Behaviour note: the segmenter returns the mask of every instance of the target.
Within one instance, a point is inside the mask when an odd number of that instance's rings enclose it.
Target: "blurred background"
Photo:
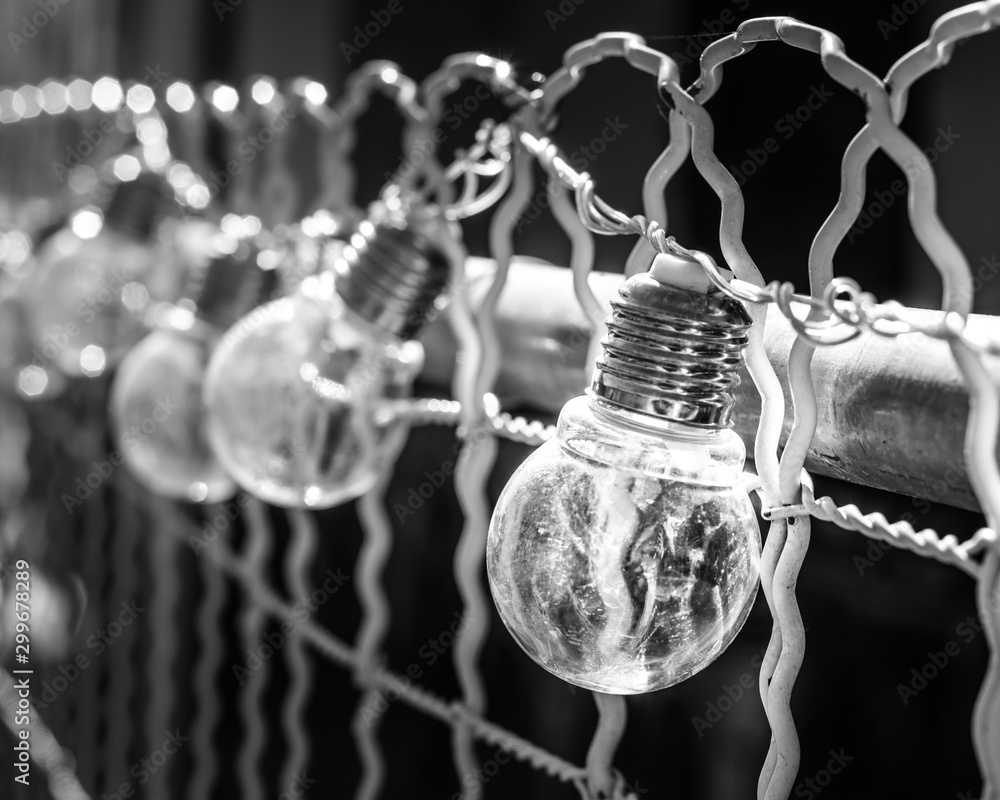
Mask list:
[[[336,97],[348,73],[370,59],[391,59],[418,82],[455,52],[480,51],[509,60],[523,77],[554,72],[567,48],[604,30],[632,31],[679,60],[686,83],[697,77],[697,58],[706,43],[752,16],[789,15],[838,33],[851,56],[881,77],[896,59],[926,38],[933,19],[958,5],[950,1],[813,3],[752,0],[649,4],[578,0],[492,4],[397,0],[401,10],[366,43],[357,34],[387,4],[304,0],[246,3],[235,0],[53,3],[44,26],[28,26],[40,3],[9,0],[0,9],[0,84],[12,88],[56,78],[215,81],[241,86],[253,75],[314,78]],[[52,684],[81,653],[94,661],[40,712],[76,765],[89,797],[114,796],[130,768],[160,745],[146,723],[152,708],[175,730],[188,731],[200,708],[192,688],[202,640],[194,631],[208,588],[195,552],[166,539],[160,526],[204,527],[207,508],[157,499],[119,469],[76,509],[61,500],[116,446],[106,424],[110,370],[96,377],[69,379],[62,392],[29,400],[6,385],[0,397],[0,554],[32,563],[35,685]],[[964,797],[980,788],[969,732],[972,707],[987,661],[982,634],[962,625],[975,611],[973,582],[964,574],[905,552],[873,550],[869,539],[815,522],[812,545],[798,584],[809,644],[792,703],[802,743],[801,781],[822,773],[834,752],[850,758],[826,789],[797,786],[796,797]],[[768,279],[790,280],[805,288],[808,245],[838,198],[841,154],[864,121],[863,105],[828,77],[812,54],[766,43],[726,68],[724,84],[710,103],[719,157],[744,184],[747,247]],[[729,704],[745,675],[755,675],[772,624],[761,596],[735,645],[708,669],[675,688],[629,700],[629,726],[615,762],[640,797],[752,798],[770,732],[754,687]],[[934,148],[941,217],[981,277],[975,311],[993,315],[1000,307],[996,233],[999,102],[995,88],[997,42],[987,34],[957,47],[948,68],[925,77],[913,90],[903,129],[924,148]],[[448,698],[460,695],[448,654],[431,661],[426,646],[448,630],[461,603],[450,571],[462,517],[450,481],[403,522],[395,518],[393,548],[384,579],[392,612],[385,663],[400,674],[416,663],[428,688]],[[595,66],[562,104],[556,142],[572,154],[613,127],[603,152],[586,162],[602,196],[616,207],[638,213],[644,172],[667,143],[666,113],[650,77],[612,62]],[[540,670],[521,652],[495,615],[482,660],[491,719],[577,764],[583,762],[597,716],[592,698]],[[214,681],[221,717],[210,745],[218,760],[211,796],[241,798],[248,768],[258,769],[260,797],[289,792],[282,769],[288,744],[280,722],[290,674],[281,658],[272,659],[259,689],[266,719],[266,744],[250,766],[239,756],[245,728],[236,665],[246,665],[240,590],[225,581],[219,642],[226,652]],[[940,280],[910,231],[902,197],[881,203],[900,172],[879,152],[869,166],[869,202],[880,203],[879,218],[840,249],[835,267],[881,298],[930,309],[940,303]],[[349,725],[359,696],[350,674],[307,651],[314,676],[308,699],[309,796],[352,797],[361,771]],[[32,118],[0,129],[0,189],[7,228],[33,220],[57,225],[59,217],[42,199],[66,194],[55,164],[80,134]],[[396,702],[381,721],[381,739],[389,766],[384,796],[452,797],[459,789],[450,760],[450,729]],[[390,101],[376,97],[358,124],[353,158],[358,206],[371,202],[400,161],[403,120]],[[965,538],[983,524],[981,514],[817,478],[817,492],[898,518]],[[671,232],[681,243],[720,256],[718,201],[688,162],[667,193]],[[321,584],[328,569],[352,575],[362,538],[355,507],[351,504],[314,514],[321,535],[310,584]],[[387,489],[387,504],[404,503],[427,469],[450,458],[455,438],[448,428],[415,428]],[[486,796],[574,797],[577,790],[513,760],[487,779]],[[568,263],[569,241],[546,211],[518,234],[518,252],[560,265]],[[179,575],[168,614],[140,614],[97,658],[93,637],[117,617],[123,601],[150,608],[159,580]],[[197,751],[186,745],[136,791],[139,797],[184,797]],[[321,625],[352,642],[361,618],[352,580],[315,614]],[[289,159],[301,183],[300,216],[315,191],[314,132],[295,130]],[[30,790],[13,784],[10,731],[0,727],[2,797],[58,798],[36,769]],[[924,691],[903,701],[898,687],[952,640],[961,650]],[[501,103],[487,100],[441,143],[442,159],[470,143],[481,119],[503,114]],[[270,507],[272,584],[286,590],[281,566],[290,531],[287,513]],[[489,486],[493,500],[529,449],[504,441]],[[621,273],[632,239],[599,236],[597,268]],[[462,225],[470,253],[487,257],[488,213]],[[0,659],[9,670],[14,652],[4,622],[0,627]],[[240,513],[225,534],[239,547],[247,522]],[[761,165],[753,159],[770,137],[781,145]],[[441,387],[417,384],[419,393],[440,395]],[[495,749],[479,750],[485,764]]]

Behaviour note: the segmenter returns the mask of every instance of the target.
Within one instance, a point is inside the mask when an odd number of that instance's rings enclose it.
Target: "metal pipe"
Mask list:
[[[964,465],[963,448],[969,401],[968,391],[946,343],[917,333],[892,339],[866,333],[844,345],[818,349],[812,362],[820,421],[805,465],[811,472],[867,486],[979,511]],[[497,310],[497,326],[502,339],[503,365],[495,391],[505,408],[524,407],[555,414],[569,398],[581,394],[589,383],[591,364],[586,364],[589,324],[575,297],[570,270],[523,258],[514,261]],[[422,381],[437,388],[449,387],[457,348],[448,326],[439,320],[422,336],[427,356]],[[760,397],[743,369],[734,416],[735,426],[751,453],[760,411]],[[779,375],[784,375],[795,332],[776,308],[768,312],[765,334],[767,354]],[[474,309],[482,298],[494,267],[490,260],[470,258],[468,295]],[[607,309],[623,279],[619,274],[593,273],[589,282],[599,302]],[[1000,318],[972,314],[968,323],[970,330],[1000,338]],[[1000,363],[994,358],[985,361],[995,382],[1000,386]],[[792,411],[787,389],[784,437],[790,431]]]

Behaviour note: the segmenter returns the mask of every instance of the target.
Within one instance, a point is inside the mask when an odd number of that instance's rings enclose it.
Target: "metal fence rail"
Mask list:
[[[936,22],[927,41],[900,59],[882,81],[848,56],[836,35],[788,18],[752,19],[704,50],[699,79],[688,89],[680,85],[677,63],[631,34],[605,34],[567,51],[563,66],[530,96],[509,80],[500,61],[459,56],[426,82],[417,107],[417,90],[384,62],[367,69],[328,117],[322,86],[288,94],[326,130],[364,109],[363,85],[392,93],[409,119],[405,140],[411,143],[434,127],[443,96],[461,77],[481,79],[514,109],[507,123],[510,183],[490,226],[493,268],[467,260],[457,231],[450,253],[454,294],[447,316],[456,350],[441,346],[427,368],[432,380],[452,382],[452,399],[399,401],[394,414],[409,423],[455,425],[462,444],[454,475],[464,523],[454,558],[454,576],[464,607],[452,654],[461,697],[445,700],[381,664],[390,618],[382,576],[393,542],[381,481],[358,506],[365,539],[355,574],[363,624],[353,645],[300,614],[295,599],[310,595],[307,577],[320,534],[306,512],[290,514],[290,544],[280,565],[271,562],[274,533],[269,509],[253,499],[244,507],[248,533],[242,548],[217,540],[200,555],[196,637],[201,645],[191,687],[177,679],[187,647],[175,627],[182,598],[176,551],[165,535],[142,544],[148,586],[133,586],[129,575],[138,558],[135,531],[146,497],[125,498],[115,513],[116,527],[90,517],[82,566],[98,594],[112,581],[111,597],[137,592],[148,605],[153,633],[144,650],[118,651],[87,676],[89,690],[76,699],[75,724],[88,720],[96,733],[75,739],[78,781],[62,751],[50,745],[33,751],[55,797],[85,797],[93,785],[94,754],[100,744],[106,780],[131,765],[135,732],[116,727],[124,709],[101,703],[101,675],[139,682],[145,698],[143,745],[153,749],[171,725],[181,693],[194,696],[192,772],[179,778],[186,796],[208,797],[218,777],[210,756],[219,720],[216,689],[227,588],[222,573],[241,589],[238,634],[245,646],[259,643],[267,618],[297,626],[301,636],[282,653],[288,676],[279,725],[285,748],[281,781],[290,784],[312,755],[306,715],[315,677],[299,646],[305,644],[350,673],[361,692],[352,727],[363,773],[356,797],[377,797],[392,756],[380,750],[377,722],[368,724],[365,714],[386,693],[449,726],[458,778],[475,771],[474,740],[485,741],[579,789],[586,799],[630,796],[629,782],[612,765],[627,722],[623,697],[595,694],[600,719],[584,765],[576,765],[489,721],[479,663],[490,617],[482,570],[490,511],[486,487],[500,437],[538,445],[553,433],[544,423],[510,416],[496,399],[513,393],[553,410],[570,384],[583,389],[581,366],[596,352],[614,279],[587,280],[594,261],[593,233],[639,236],[627,273],[641,269],[653,253],[677,253],[697,259],[718,288],[747,303],[753,318],[746,364],[760,411],[744,395],[740,432],[748,436],[754,421],[752,483],[769,526],[761,564],[762,589],[773,617],[771,639],[761,665],[758,688],[771,730],[771,746],[761,771],[757,795],[764,800],[790,797],[798,773],[800,750],[790,699],[804,656],[806,637],[796,598],[796,579],[808,551],[813,517],[960,568],[976,580],[979,613],[992,654],[973,717],[973,740],[987,800],[1000,798],[1000,610],[989,600],[1000,592],[1000,475],[996,448],[1000,411],[995,356],[1000,354],[1000,329],[990,320],[969,320],[974,287],[968,261],[937,215],[935,174],[925,154],[900,128],[909,88],[924,74],[945,64],[956,43],[1000,25],[1000,2],[982,2],[951,12]],[[722,81],[723,65],[770,41],[817,54],[826,73],[864,102],[868,121],[843,155],[840,199],[815,237],[808,264],[809,293],[798,294],[790,284],[768,283],[743,242],[744,201],[739,185],[715,154],[710,102]],[[583,80],[589,65],[616,57],[655,77],[657,91],[670,107],[670,144],[646,175],[643,215],[625,215],[602,201],[590,176],[574,169],[551,139],[560,100]],[[817,388],[816,376],[851,368],[835,354],[859,336],[883,353],[887,392],[907,379],[907,366],[890,355],[907,340],[933,341],[933,362],[953,365],[930,392],[950,409],[967,398],[968,416],[956,412],[943,421],[949,433],[923,464],[914,452],[888,477],[850,457],[850,440],[820,420],[822,406],[837,401]],[[572,244],[569,279],[579,312],[564,334],[577,339],[553,386],[535,389],[504,370],[510,350],[524,354],[501,298],[506,284],[520,290],[544,280],[544,268],[513,266],[513,231],[534,193],[532,167],[537,161],[547,172],[551,207]],[[879,148],[905,173],[912,232],[943,278],[944,288],[940,314],[879,303],[852,280],[833,277],[836,251],[863,209],[866,163]],[[957,539],[814,496],[807,466],[821,472],[984,510],[988,527]],[[735,280],[727,283],[711,257],[669,238],[664,191],[688,157],[721,200],[720,246]],[[264,698],[275,663],[265,660],[239,695],[243,731],[237,757],[242,798],[262,797],[259,772],[269,736]],[[52,94],[27,87],[0,94],[0,120],[9,125],[48,112]],[[327,202],[349,205],[348,196],[334,186],[352,142],[334,138],[323,142]],[[205,532],[165,501],[155,506],[159,529],[184,547]],[[956,456],[959,433],[968,483],[952,482],[945,493],[933,492],[937,466]],[[8,674],[0,674],[0,709],[8,726],[18,699]],[[410,430],[400,427],[382,467],[387,477]],[[428,156],[422,175],[440,178],[444,169]],[[149,797],[170,797],[166,781],[150,785]],[[468,799],[483,793],[480,783],[461,786]],[[103,575],[103,551],[110,553],[111,575]],[[39,720],[34,735],[53,741]],[[881,440],[883,430],[860,433]]]

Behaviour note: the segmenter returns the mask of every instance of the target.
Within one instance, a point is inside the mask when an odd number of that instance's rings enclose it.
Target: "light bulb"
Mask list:
[[[34,219],[23,229],[14,228],[0,233],[0,389],[30,400],[52,398],[60,394],[67,382],[58,371],[50,367],[49,346],[37,346],[33,333],[33,310],[26,290],[35,266],[34,252],[40,241],[63,226],[52,219],[52,213]]]
[[[604,693],[633,694],[666,688],[703,669],[723,652],[743,626],[756,595],[760,552],[760,532],[748,494],[740,482],[746,448],[729,423],[750,318],[741,304],[721,294],[680,288],[685,269],[672,270],[671,257],[659,257],[652,270],[626,281],[613,305],[603,349],[588,394],[569,401],[559,415],[556,437],[539,447],[514,473],[497,502],[488,535],[487,567],[490,587],[501,617],[519,645],[541,666],[569,683]]]
[[[223,501],[237,491],[234,483],[214,455],[207,441],[203,388],[204,375],[210,355],[227,327],[248,310],[271,296],[277,281],[273,269],[265,270],[257,265],[259,249],[243,240],[212,261],[205,270],[194,303],[161,310],[161,327],[142,340],[122,361],[113,381],[110,398],[111,420],[127,466],[136,479],[150,491],[169,498],[208,503]]]
[[[0,389],[27,399],[49,399],[59,395],[66,385],[66,379],[50,365],[51,358],[58,352],[50,342],[38,343],[32,335],[32,306],[27,302],[23,287],[28,278],[15,279],[10,278],[0,283]]]
[[[105,214],[90,206],[73,213],[67,225],[38,248],[37,263],[26,285],[34,316],[36,345],[40,351],[53,353],[52,363],[70,377],[99,375],[115,363],[147,330],[141,318],[151,298],[149,280],[158,273],[157,262],[162,255],[152,240],[153,229],[161,210],[164,193],[162,177],[149,171],[119,173],[110,179],[111,199]]]
[[[422,345],[411,340],[440,306],[449,275],[449,263],[436,243],[445,225],[433,209],[422,206],[406,209],[376,204],[372,216],[359,225],[348,246],[331,239],[328,246],[341,252],[330,270],[305,280],[297,293],[263,306],[244,318],[227,333],[210,362],[206,383],[210,440],[218,457],[242,487],[268,502],[289,507],[329,507],[357,497],[374,484],[385,429],[374,424],[380,402],[405,395],[424,362]]]

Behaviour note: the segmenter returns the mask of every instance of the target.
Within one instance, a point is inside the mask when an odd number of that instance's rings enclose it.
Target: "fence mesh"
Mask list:
[[[381,480],[358,504],[365,540],[354,572],[363,621],[353,644],[301,615],[294,599],[316,594],[308,583],[320,533],[308,511],[288,511],[289,540],[276,578],[272,513],[257,500],[246,500],[247,536],[241,548],[219,539],[199,555],[195,637],[200,645],[190,684],[178,680],[179,633],[172,619],[188,598],[177,567],[177,548],[201,535],[196,522],[166,501],[156,503],[157,528],[170,534],[140,543],[141,507],[153,501],[136,495],[117,497],[115,509],[90,508],[79,537],[79,564],[95,594],[109,599],[136,595],[137,558],[149,558],[151,637],[136,654],[115,650],[110,670],[117,687],[102,710],[98,671],[84,672],[72,726],[60,707],[33,713],[34,756],[57,798],[86,798],[99,764],[106,775],[127,774],[132,738],[160,741],[182,692],[194,696],[191,767],[184,795],[208,798],[217,777],[216,738],[221,709],[215,683],[224,655],[223,619],[227,578],[242,588],[237,634],[245,648],[260,642],[268,619],[296,626],[301,634],[281,652],[288,674],[277,724],[286,746],[281,783],[288,786],[315,755],[307,719],[314,674],[304,652],[306,645],[345,670],[361,691],[352,727],[363,774],[355,797],[378,797],[392,758],[380,745],[378,719],[367,717],[382,692],[451,727],[455,769],[460,777],[476,771],[475,740],[486,742],[578,789],[583,798],[626,798],[632,790],[612,762],[627,723],[623,697],[594,694],[600,719],[584,764],[574,764],[490,721],[480,665],[491,607],[481,575],[491,506],[486,486],[497,452],[497,437],[537,445],[554,435],[550,426],[502,411],[493,393],[503,358],[496,322],[496,307],[513,257],[513,229],[535,193],[533,164],[544,167],[552,210],[571,242],[574,289],[591,328],[591,354],[604,336],[604,309],[587,285],[594,260],[593,234],[634,235],[639,239],[625,274],[645,269],[654,253],[674,253],[697,259],[718,288],[745,302],[754,318],[746,362],[762,403],[749,486],[759,494],[767,531],[760,576],[773,624],[757,687],[771,728],[771,744],[760,774],[759,798],[789,798],[797,777],[801,751],[790,706],[793,687],[803,663],[806,637],[796,598],[796,579],[808,548],[813,517],[960,569],[976,580],[979,613],[991,654],[973,717],[973,741],[987,799],[1000,791],[1000,613],[990,599],[1000,593],[1000,548],[995,534],[1000,506],[1000,476],[996,456],[999,399],[984,360],[1000,353],[1000,344],[966,328],[974,293],[969,262],[937,215],[935,173],[926,155],[901,129],[910,87],[931,70],[945,66],[957,42],[991,30],[1000,22],[1000,2],[979,2],[947,14],[935,23],[926,42],[903,56],[882,80],[851,59],[835,34],[788,18],[751,19],[704,50],[697,82],[684,89],[675,61],[630,34],[604,34],[568,50],[563,66],[530,95],[485,57],[457,57],[418,89],[387,62],[372,63],[354,75],[335,112],[325,107],[326,90],[313,83],[299,85],[300,112],[312,114],[324,133],[321,148],[326,207],[349,206],[346,162],[353,141],[336,126],[363,111],[372,89],[389,91],[407,117],[409,142],[426,135],[440,119],[443,97],[467,77],[485,81],[514,108],[504,128],[504,193],[490,226],[490,241],[496,269],[484,298],[474,307],[463,289],[466,257],[457,228],[449,248],[455,291],[447,316],[460,346],[451,399],[399,400],[391,412],[400,423],[386,449]],[[810,362],[816,348],[842,344],[863,331],[883,337],[924,336],[946,341],[970,392],[965,465],[989,526],[966,536],[944,535],[815,496],[804,463],[818,422]],[[715,155],[711,106],[727,63],[769,42],[815,53],[828,75],[864,103],[867,121],[842,156],[840,198],[814,239],[808,261],[808,292],[767,280],[743,244],[744,200],[737,181]],[[452,656],[461,696],[443,698],[385,667],[381,656],[392,618],[382,576],[394,541],[384,497],[386,481],[413,425],[453,425],[462,445],[454,476],[464,521],[454,558],[454,576],[464,608]],[[669,144],[646,175],[643,215],[626,215],[602,200],[590,175],[575,170],[551,138],[560,101],[580,83],[588,66],[617,57],[655,78],[657,91],[669,107]],[[852,279],[834,277],[835,252],[863,211],[867,163],[881,149],[905,175],[910,226],[944,281],[941,312],[930,321],[895,303],[879,303]],[[711,256],[682,246],[668,235],[665,193],[671,179],[689,157],[721,201],[720,249],[736,280],[726,281]],[[236,744],[241,797],[262,798],[261,763],[273,732],[264,696],[270,662],[240,690],[241,741]],[[764,322],[768,306],[775,305],[796,330],[787,372],[795,421],[784,448],[779,446],[785,412],[783,387],[764,350]],[[0,120],[9,125],[66,110],[65,97],[42,86],[0,92]],[[3,720],[13,728],[17,702],[13,673],[0,673]],[[145,698],[144,731],[129,730],[127,703],[135,685]],[[449,204],[440,166],[430,158],[423,174]],[[58,730],[79,730],[61,750],[43,720]],[[96,84],[86,84],[84,105],[107,102]],[[97,445],[72,435],[69,441],[87,458]],[[148,797],[168,797],[166,782],[151,782]],[[77,419],[53,420],[53,430],[74,430]],[[138,119],[158,113],[140,102],[133,109]],[[482,784],[464,784],[465,798],[479,797]],[[103,746],[85,732],[105,725]]]

